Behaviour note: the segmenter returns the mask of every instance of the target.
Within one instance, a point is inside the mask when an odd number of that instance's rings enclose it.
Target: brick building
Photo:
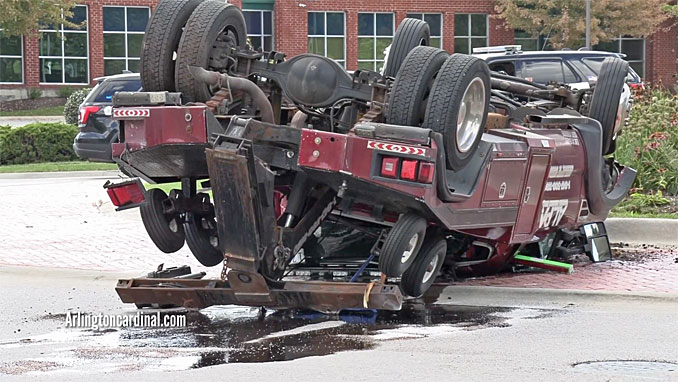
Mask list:
[[[450,52],[468,52],[474,47],[518,43],[526,50],[542,48],[543,40],[507,28],[501,21],[493,16],[494,0],[480,0],[473,2],[455,0],[445,1],[421,0],[417,2],[398,0],[387,2],[375,0],[350,1],[312,0],[233,0],[236,5],[243,7],[248,25],[248,35],[254,46],[286,52],[290,57],[304,52],[318,53],[334,58],[348,69],[364,68],[379,69],[383,60],[383,49],[389,45],[399,22],[406,17],[422,18],[431,25],[432,43]],[[57,26],[42,30],[39,37],[3,37],[0,31],[0,98],[25,97],[27,88],[41,87],[47,94],[63,86],[79,87],[92,82],[94,78],[127,70],[138,71],[141,42],[147,21],[158,0],[80,0],[74,11],[74,22],[85,21],[86,29],[70,30]],[[635,70],[647,81],[674,85],[676,72],[676,32],[671,19],[654,34],[643,39],[623,38],[602,45],[597,48],[625,53]]]

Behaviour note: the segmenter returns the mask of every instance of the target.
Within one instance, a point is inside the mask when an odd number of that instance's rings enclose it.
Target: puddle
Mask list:
[[[89,329],[61,329],[45,335],[11,341],[0,341],[0,354],[14,351],[21,347],[24,360],[0,364],[0,374],[50,373],[55,370],[81,372],[115,372],[131,370],[182,370],[223,364],[283,361],[312,356],[322,356],[339,352],[372,349],[382,341],[429,337],[493,327],[507,327],[515,320],[540,316],[543,311],[431,304],[419,303],[406,303],[400,312],[380,312],[367,310],[345,311],[337,315],[326,315],[311,311],[286,310],[270,311],[246,307],[213,307],[200,312],[172,313],[186,315],[187,327],[166,329],[136,328],[108,329],[96,331]]]

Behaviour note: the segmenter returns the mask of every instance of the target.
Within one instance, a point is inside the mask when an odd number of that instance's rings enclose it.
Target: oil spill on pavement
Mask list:
[[[231,363],[249,363],[291,360],[311,356],[322,356],[339,352],[371,349],[383,341],[430,337],[494,327],[510,326],[513,320],[543,316],[544,310],[477,307],[416,303],[406,303],[400,312],[380,312],[368,310],[344,311],[336,315],[326,315],[315,312],[292,310],[266,311],[257,308],[241,307],[211,307],[200,312],[172,313],[186,315],[187,327],[157,329],[145,328],[128,328],[97,330],[87,329],[61,329],[45,335],[7,342],[0,341],[0,359],[10,359],[0,366],[0,374],[50,373],[55,370],[81,372],[114,372],[134,370],[182,370]],[[4,356],[18,350],[21,358]]]

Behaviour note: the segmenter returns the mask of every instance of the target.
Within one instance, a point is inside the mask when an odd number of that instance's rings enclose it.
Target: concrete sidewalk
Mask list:
[[[2,116],[0,119],[0,125],[8,125],[13,127],[17,127],[26,125],[31,123],[38,122],[48,123],[53,122],[59,122],[63,123],[65,120],[63,116]]]
[[[609,218],[604,222],[608,231],[610,242],[619,242],[639,244],[654,244],[678,246],[678,219],[640,218]]]

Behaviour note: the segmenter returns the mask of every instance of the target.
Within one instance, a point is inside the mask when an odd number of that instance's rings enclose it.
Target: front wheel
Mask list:
[[[426,114],[423,127],[442,133],[448,165],[451,170],[459,171],[469,162],[478,146],[486,123],[490,96],[490,71],[486,62],[475,57],[461,54],[453,54],[443,64],[433,84],[426,109]]]

